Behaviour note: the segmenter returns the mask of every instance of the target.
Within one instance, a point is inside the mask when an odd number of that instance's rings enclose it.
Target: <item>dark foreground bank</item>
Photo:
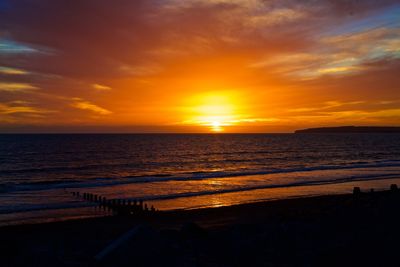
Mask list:
[[[398,251],[400,237],[399,224],[400,191],[395,189],[390,191],[364,193],[353,195],[343,195],[325,196],[264,202],[198,210],[167,212],[141,219],[123,216],[118,216],[43,224],[12,226],[0,228],[1,244],[1,266],[400,266]]]

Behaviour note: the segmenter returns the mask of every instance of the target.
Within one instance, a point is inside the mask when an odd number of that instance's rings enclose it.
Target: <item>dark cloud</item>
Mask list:
[[[17,41],[42,47],[45,51],[29,62],[29,67],[35,71],[70,76],[112,75],[118,69],[118,65],[122,62],[139,62],[141,55],[135,51],[141,51],[151,43],[156,43],[158,38],[144,21],[144,17],[151,11],[151,1],[121,1],[120,5],[111,4],[107,1],[53,1],[47,0],[38,2],[39,1],[13,1],[12,7],[1,16],[0,22],[6,32],[5,36]]]
[[[332,10],[339,12],[366,12],[366,10],[373,10],[391,1],[278,1],[268,1],[256,8],[244,7],[238,3],[227,3],[205,4],[209,1],[196,1],[191,5],[167,8],[166,1],[144,0],[131,1],[127,0],[109,1],[102,0],[62,1],[45,0],[41,1],[29,0],[16,0],[8,3],[9,8],[1,11],[0,21],[2,36],[23,43],[36,47],[42,51],[40,55],[25,57],[9,57],[0,59],[2,64],[9,63],[14,66],[28,68],[34,71],[80,78],[87,78],[122,75],[121,65],[139,66],[160,60],[146,52],[164,48],[193,49],[193,42],[207,41],[212,48],[234,49],[238,46],[250,47],[268,52],[279,50],[295,50],[310,44],[310,35],[315,31],[315,27],[322,27],[321,18],[326,16],[331,17]],[[271,25],[262,25],[262,16],[275,8],[294,8],[294,12],[309,12],[301,21],[295,20],[288,26],[284,23]],[[255,15],[261,16],[259,25],[249,26],[247,19]],[[308,21],[319,21],[319,26]],[[240,42],[235,42],[234,38],[241,38]]]

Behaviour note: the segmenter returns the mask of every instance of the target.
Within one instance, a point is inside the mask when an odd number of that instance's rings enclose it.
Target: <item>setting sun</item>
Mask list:
[[[219,132],[223,131],[223,129],[221,123],[218,121],[213,121],[212,124],[211,130],[214,132]]]
[[[188,119],[183,124],[202,126],[208,127],[211,132],[220,132],[224,131],[224,127],[231,126],[238,123],[243,115],[238,112],[241,105],[234,94],[230,92],[213,92],[195,96],[190,99],[188,108],[184,112],[188,114]]]

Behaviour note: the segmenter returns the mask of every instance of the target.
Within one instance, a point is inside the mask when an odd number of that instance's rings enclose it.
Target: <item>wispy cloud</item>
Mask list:
[[[35,49],[26,45],[15,42],[8,40],[0,40],[0,54],[12,54],[31,53],[37,52],[39,51]]]
[[[155,74],[161,71],[161,67],[153,63],[151,64],[147,64],[137,65],[133,66],[125,64],[120,66],[119,69],[122,73],[127,74],[133,76],[143,76]],[[149,54],[157,53],[157,51],[150,51]]]
[[[99,84],[92,84],[92,87],[97,90],[102,91],[108,91],[112,89],[111,87],[105,85]]]
[[[373,122],[378,122],[383,119],[391,119],[391,123],[400,122],[400,109],[384,109],[378,110],[373,111],[369,110],[347,110],[326,112],[316,113],[315,115],[299,116],[293,118],[304,119],[306,118],[311,119],[319,119],[323,120],[343,122],[343,121],[360,122],[366,122],[364,123]]]
[[[6,105],[0,104],[0,114],[11,114],[24,113],[43,114],[49,113],[49,111],[41,109],[36,109],[38,108],[27,106],[8,106]]]
[[[349,31],[346,31],[346,24],[339,26],[343,29],[338,32],[329,32],[317,34],[309,37],[314,41],[307,47],[301,51],[293,52],[293,51],[269,55],[250,64],[249,67],[271,69],[276,73],[306,80],[318,78],[321,76],[330,75],[341,76],[349,74],[358,74],[370,70],[371,66],[368,64],[381,60],[393,60],[400,59],[400,24],[392,21],[396,19],[398,22],[398,17],[388,16],[388,20],[384,24],[380,19],[377,23],[375,20],[366,20],[364,24],[358,23],[357,27],[348,22]],[[394,8],[400,11],[400,7]],[[390,10],[384,10],[384,12],[390,12]],[[383,12],[380,16],[385,17]]]
[[[250,16],[245,24],[252,27],[259,28],[269,26],[273,26],[277,25],[296,21],[306,17],[308,15],[304,11],[288,8],[277,8],[279,9],[274,9],[264,13],[256,15]]]
[[[42,108],[33,106],[30,102],[19,100],[8,102],[0,103],[0,122],[7,123],[17,123],[26,122],[31,123],[38,120],[40,121],[48,116],[48,114],[56,113],[56,111]]]
[[[0,82],[0,91],[13,92],[24,92],[29,91],[38,90],[39,88],[33,85],[26,83],[8,82]]]
[[[322,104],[322,105],[314,107],[303,107],[290,109],[287,111],[292,112],[302,113],[307,112],[321,111],[329,109],[347,106],[357,105],[365,103],[365,101],[346,101],[348,102],[334,100],[332,101],[327,101],[323,103]]]
[[[0,74],[13,75],[24,75],[29,74],[29,72],[24,70],[15,68],[5,67],[0,66]]]
[[[71,106],[78,109],[85,110],[101,115],[107,115],[112,114],[112,112],[106,109],[92,103],[88,101],[84,100],[80,98],[73,98],[72,101]]]

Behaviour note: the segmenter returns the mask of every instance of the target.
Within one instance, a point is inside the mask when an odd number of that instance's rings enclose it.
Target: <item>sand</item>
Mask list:
[[[198,210],[164,212],[144,218],[118,216],[29,225],[9,226],[0,228],[2,259],[2,266],[399,266],[398,251],[400,236],[400,217],[399,213],[400,191],[393,190],[361,194],[357,196],[350,194],[289,199]],[[114,242],[123,237],[116,246]]]

